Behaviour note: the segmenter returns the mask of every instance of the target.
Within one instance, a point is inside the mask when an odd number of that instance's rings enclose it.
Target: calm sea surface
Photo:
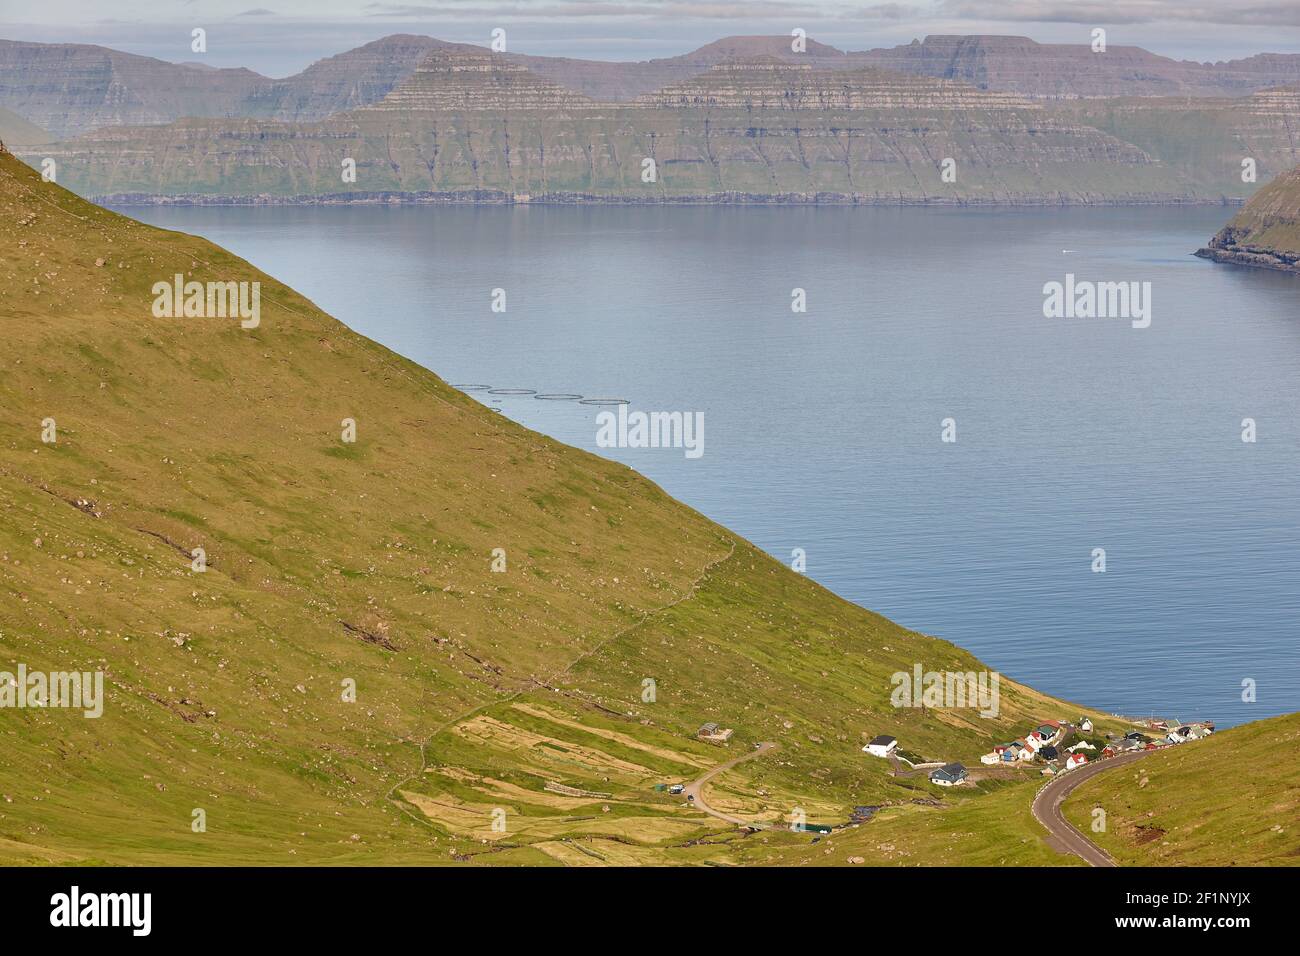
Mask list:
[[[678,449],[597,449],[596,406],[474,392],[515,420],[571,444],[620,459],[783,560],[804,548],[808,574],[840,594],[911,627],[965,645],[998,670],[1046,691],[1118,712],[1213,719],[1223,726],[1300,708],[1300,279],[1210,264],[1189,255],[1228,218],[1225,209],[938,210],[914,208],[131,208],[125,212],[154,224],[206,236],[295,287],[344,322],[456,383],[627,399],[632,410],[704,412],[704,455],[691,461]],[[1151,282],[1152,326],[1135,330],[1126,319],[1044,319],[1042,286],[1069,273],[1081,280]],[[1242,419],[1257,421],[1258,441],[1242,442]],[[944,418],[956,420],[956,443],[939,440]],[[795,287],[806,290],[807,313],[790,310]],[[506,313],[491,312],[493,289],[505,289]],[[1246,679],[1257,682],[1257,703],[1241,701]],[[1096,547],[1106,551],[1106,573],[1091,571]]]

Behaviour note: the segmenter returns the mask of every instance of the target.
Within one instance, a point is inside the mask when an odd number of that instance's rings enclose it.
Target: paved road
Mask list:
[[[1051,834],[1049,842],[1058,849],[1075,854],[1093,866],[1116,866],[1113,859],[1064,818],[1061,809],[1063,802],[1078,785],[1098,774],[1132,762],[1146,755],[1149,751],[1136,751],[1088,763],[1082,767],[1056,776],[1038,793],[1032,805],[1032,814]]]
[[[777,749],[779,745],[772,742],[761,742],[759,746],[713,768],[693,782],[686,785],[683,795],[687,797],[694,797],[693,805],[707,814],[740,826],[759,827],[752,822],[715,810],[708,805],[703,796],[703,788],[712,778],[738,764]]]

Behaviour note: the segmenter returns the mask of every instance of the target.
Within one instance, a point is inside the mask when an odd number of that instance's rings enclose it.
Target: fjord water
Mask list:
[[[454,382],[628,399],[633,410],[704,412],[704,455],[692,461],[679,449],[597,449],[596,406],[474,392],[510,417],[567,443],[619,459],[784,561],[803,548],[809,575],[838,593],[908,626],[967,647],[996,669],[1044,691],[1121,713],[1214,719],[1223,727],[1300,707],[1300,279],[1218,265],[1190,257],[1231,213],[1223,208],[1080,209],[456,207],[129,208],[122,211],[153,224],[206,236],[298,289],[340,320]],[[1126,319],[1044,319],[1042,286],[1069,273],[1081,280],[1151,282],[1152,323],[1135,330]],[[941,419],[955,418],[957,442],[941,443]],[[790,311],[794,288],[806,290],[807,314]],[[1242,442],[1242,419],[1257,421],[1258,441]],[[491,312],[492,290],[506,292],[506,313]],[[1106,573],[1092,571],[1096,547],[1106,549]],[[1243,702],[1243,681],[1256,682],[1257,702]]]

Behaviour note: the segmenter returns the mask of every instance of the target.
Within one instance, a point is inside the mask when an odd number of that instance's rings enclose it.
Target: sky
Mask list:
[[[1093,27],[1105,27],[1110,46],[1135,45],[1178,59],[1225,60],[1263,52],[1300,53],[1300,0],[752,0],[414,0],[410,3],[361,0],[0,0],[0,39],[92,43],[178,62],[203,62],[216,67],[244,66],[274,77],[289,76],[317,60],[393,33],[412,33],[487,46],[494,28],[504,28],[510,52],[610,60],[633,60],[676,55],[727,35],[786,35],[800,27],[811,37],[846,51],[891,46],[933,34],[1015,34],[1047,43],[1089,43]],[[191,31],[197,26],[207,31],[207,52],[191,52]]]

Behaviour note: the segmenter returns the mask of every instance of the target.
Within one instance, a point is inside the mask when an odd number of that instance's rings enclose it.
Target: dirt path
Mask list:
[[[752,759],[779,748],[778,744],[771,742],[762,742],[755,748],[712,768],[699,778],[685,786],[684,794],[688,799],[693,797],[694,807],[712,816],[740,826],[758,827],[762,826],[735,816],[730,815],[714,809],[708,805],[703,796],[703,788],[714,777],[745,761]]]
[[[1116,867],[1115,861],[1104,851],[1090,840],[1077,828],[1065,819],[1061,809],[1063,802],[1080,784],[1102,772],[1133,762],[1151,752],[1146,750],[1121,754],[1114,757],[1089,763],[1082,767],[1056,776],[1037,794],[1031,808],[1034,816],[1050,833],[1049,843],[1059,850],[1075,854],[1093,866]]]

